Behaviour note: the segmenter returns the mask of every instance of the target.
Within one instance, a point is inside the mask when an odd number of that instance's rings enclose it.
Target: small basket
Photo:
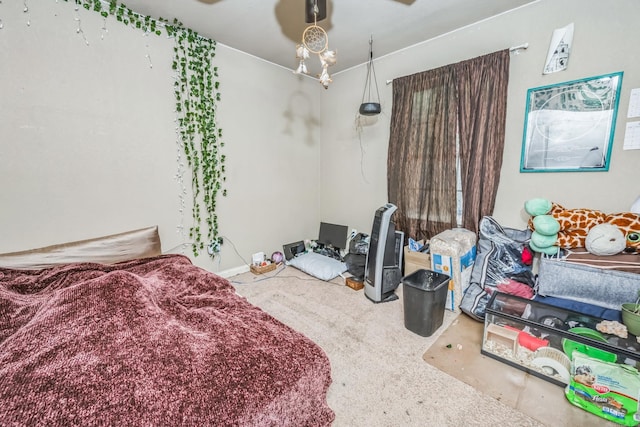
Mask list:
[[[261,274],[272,271],[276,269],[276,263],[273,263],[269,264],[260,266],[252,265],[250,267],[250,271],[255,274]]]

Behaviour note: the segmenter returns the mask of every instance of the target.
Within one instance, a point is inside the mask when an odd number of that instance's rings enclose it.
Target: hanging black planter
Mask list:
[[[372,46],[373,40],[371,36],[370,41],[370,50],[369,61],[367,65],[367,75],[361,104],[359,108],[359,114],[367,116],[371,116],[379,114],[381,111],[381,106],[379,100],[380,99],[379,94],[373,61],[373,57]],[[371,94],[372,86],[371,81],[373,75],[377,98],[372,99]],[[365,97],[367,98],[365,102]]]
[[[368,102],[360,104],[359,113],[363,115],[376,115],[380,113],[381,111],[381,107],[380,103],[374,102]]]

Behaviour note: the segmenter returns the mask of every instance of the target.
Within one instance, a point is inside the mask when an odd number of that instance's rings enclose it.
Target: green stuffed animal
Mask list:
[[[567,209],[546,199],[537,198],[525,201],[525,210],[531,217],[528,224],[532,232],[530,246],[533,251],[551,255],[557,254],[559,249],[585,248],[590,252],[596,255],[611,255],[622,252],[635,253],[640,253],[640,214],[625,212],[606,214],[597,210],[585,208]],[[606,224],[616,226],[620,232],[615,231],[612,227],[601,227]]]
[[[532,217],[529,221],[529,227],[532,231],[530,246],[533,251],[550,255],[558,253],[559,247],[557,243],[560,229],[560,222],[552,215],[548,213],[551,212],[553,205],[548,199],[536,198],[525,202],[525,211]]]

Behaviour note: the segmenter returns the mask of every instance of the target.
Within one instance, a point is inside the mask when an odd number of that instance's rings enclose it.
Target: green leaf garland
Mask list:
[[[176,73],[174,90],[179,139],[192,174],[193,207],[192,212],[193,225],[189,229],[189,236],[193,241],[193,252],[196,257],[207,246],[220,243],[218,219],[216,212],[216,201],[219,193],[226,197],[226,191],[222,185],[225,181],[225,156],[220,152],[224,144],[222,140],[222,130],[218,126],[216,120],[216,102],[221,99],[218,69],[212,66],[216,43],[183,26],[178,20],[174,19],[172,23],[162,18],[158,21],[148,16],[142,16],[116,0],[103,1],[99,0],[72,0],[77,4],[104,17],[114,16],[117,21],[149,33],[160,35],[162,26],[167,35],[175,38],[174,55],[172,68]],[[206,241],[201,228],[205,212]]]

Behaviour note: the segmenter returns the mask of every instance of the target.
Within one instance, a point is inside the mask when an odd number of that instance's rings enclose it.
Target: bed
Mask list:
[[[237,294],[229,281],[192,264],[188,257],[178,254],[159,254],[159,240],[147,236],[158,231],[153,228],[133,232],[134,239],[146,241],[139,249],[124,234],[32,251],[0,255],[0,419],[3,426],[41,425],[56,426],[132,425],[141,426],[330,426],[335,416],[325,400],[331,380],[330,364],[324,351],[308,338],[278,321]],[[115,256],[104,258],[104,241],[110,247],[115,239],[119,248]],[[73,253],[74,262],[68,262],[67,253]],[[89,260],[82,260],[83,247]],[[99,253],[103,262],[94,262]]]

